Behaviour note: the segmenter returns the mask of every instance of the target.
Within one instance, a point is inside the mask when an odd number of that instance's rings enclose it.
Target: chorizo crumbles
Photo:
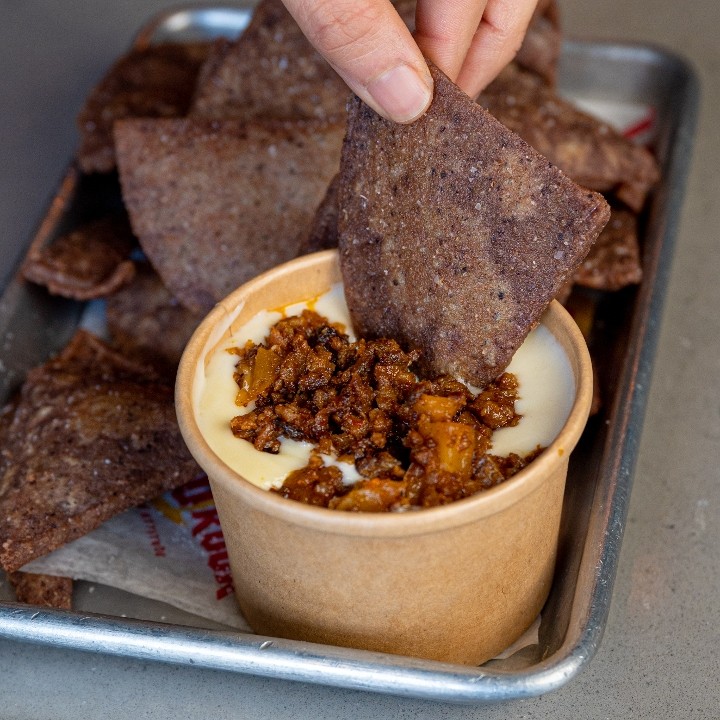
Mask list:
[[[279,453],[281,437],[314,443],[308,466],[291,472],[277,492],[288,498],[309,504],[347,511],[404,511],[447,504],[495,486],[518,472],[538,454],[540,448],[528,456],[497,457],[489,453],[492,431],[517,424],[521,417],[514,411],[518,388],[515,376],[506,372],[477,394],[449,375],[423,380],[413,372],[419,357],[416,351],[405,352],[394,339],[351,341],[340,324],[333,324],[312,310],[279,320],[260,346],[249,340],[245,347],[229,350],[238,356],[234,376],[238,386],[236,404],[250,410],[231,419],[232,434],[250,442],[259,452]],[[354,464],[359,480],[347,483],[339,466],[343,462]]]

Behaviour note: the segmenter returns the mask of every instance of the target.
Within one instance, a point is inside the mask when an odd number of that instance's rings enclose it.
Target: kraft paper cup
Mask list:
[[[541,320],[563,346],[574,374],[576,396],[569,418],[553,443],[539,457],[510,480],[494,488],[446,506],[399,514],[349,513],[304,505],[256,487],[225,464],[210,448],[196,424],[195,409],[208,358],[224,336],[262,310],[276,308],[319,295],[341,280],[335,250],[295,259],[256,278],[229,295],[204,320],[188,344],[180,365],[176,388],[176,402],[181,431],[190,450],[209,477],[228,550],[239,607],[252,628],[260,634],[467,664],[480,664],[508,647],[533,623],[547,598],[552,580],[568,459],[586,423],[592,396],[591,364],[585,342],[573,319],[554,301]]]

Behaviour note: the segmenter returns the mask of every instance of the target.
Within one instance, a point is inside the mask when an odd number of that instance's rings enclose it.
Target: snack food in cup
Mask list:
[[[227,545],[239,607],[252,628],[259,634],[466,664],[481,664],[509,646],[534,622],[546,599],[552,582],[568,459],[584,428],[592,397],[592,372],[586,345],[575,323],[558,303],[553,302],[540,320],[563,348],[573,375],[574,398],[567,420],[553,441],[528,466],[498,486],[444,506],[403,513],[349,513],[301,504],[256,486],[230,467],[211,447],[196,421],[209,358],[235,330],[262,311],[284,307],[322,294],[341,280],[336,251],[327,251],[293,260],[256,278],[229,295],[203,321],[188,344],[180,364],[176,388],[176,403],[181,431],[195,459],[208,474]]]

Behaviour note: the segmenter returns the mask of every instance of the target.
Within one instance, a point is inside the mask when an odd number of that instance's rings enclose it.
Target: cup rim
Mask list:
[[[224,321],[227,328],[252,294],[286,276],[330,265],[338,266],[338,250],[326,250],[300,257],[273,268],[245,283],[219,302],[198,326],[185,348],[178,369],[175,391],[176,411],[181,432],[193,456],[207,474],[211,484],[218,483],[257,510],[280,518],[293,524],[335,534],[364,536],[395,537],[428,533],[474,521],[503,511],[540,487],[556,465],[565,461],[577,443],[588,419],[593,393],[592,365],[585,339],[572,317],[560,303],[553,300],[543,314],[539,323],[551,324],[567,336],[568,345],[563,344],[572,366],[579,368],[575,378],[575,400],[567,419],[556,437],[537,458],[510,479],[492,488],[446,505],[399,513],[347,513],[290,500],[255,485],[231,468],[212,450],[199,428],[194,415],[193,391],[198,375],[198,362],[205,357],[208,345],[219,340],[218,326]],[[549,328],[556,338],[561,334]]]

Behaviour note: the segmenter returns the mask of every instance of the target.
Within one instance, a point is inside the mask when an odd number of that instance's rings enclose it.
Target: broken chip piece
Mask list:
[[[48,607],[68,610],[72,608],[72,599],[73,583],[72,578],[42,574],[22,572],[9,573],[8,578],[15,591],[17,601],[35,606]]]
[[[426,115],[408,126],[388,122],[356,98],[349,106],[348,130],[342,154],[338,227],[340,258],[346,297],[356,331],[364,337],[396,337],[404,346],[421,350],[423,370],[430,374],[450,373],[481,387],[499,375],[556,293],[582,260],[609,217],[609,207],[601,195],[578,187],[542,156],[476,104],[432,65],[436,96]]]
[[[50,293],[82,301],[106,296],[129,282],[134,277],[134,265],[129,256],[136,242],[126,217],[119,214],[104,217],[81,226],[59,238],[45,248],[31,251],[22,267],[23,277],[28,281],[46,286]]]
[[[659,168],[652,154],[646,149],[625,138],[609,125],[583,112],[562,98],[539,78],[512,65],[507,66],[479,97],[478,102],[503,124],[519,135],[535,149],[550,160],[579,185],[601,192],[611,194],[636,212],[641,209],[649,191],[659,178]]]
[[[166,43],[141,49],[135,48],[119,58],[89,95],[77,118],[80,140],[77,163],[85,173],[112,171],[116,165],[112,133],[113,121],[127,117],[175,117],[185,115],[190,106],[199,69],[210,47],[208,43],[181,44]]]
[[[642,270],[638,237],[638,220],[635,214],[623,208],[612,208],[609,221],[575,273],[574,282],[582,286],[602,290],[614,291],[633,284],[638,284],[642,279]]]
[[[201,472],[187,450],[178,429],[173,400],[173,386],[136,363],[128,360],[88,333],[80,329],[60,356],[29,372],[10,420],[5,426],[0,467],[0,563],[7,572],[16,571],[29,562],[94,529],[110,517],[197,477]]]
[[[172,294],[194,313],[202,314],[239,285],[263,271],[294,257],[329,183],[337,171],[345,124],[314,121],[249,123],[233,120],[215,121],[195,118],[170,120],[127,120],[116,123],[116,139],[122,192],[134,230],[146,255]]]

